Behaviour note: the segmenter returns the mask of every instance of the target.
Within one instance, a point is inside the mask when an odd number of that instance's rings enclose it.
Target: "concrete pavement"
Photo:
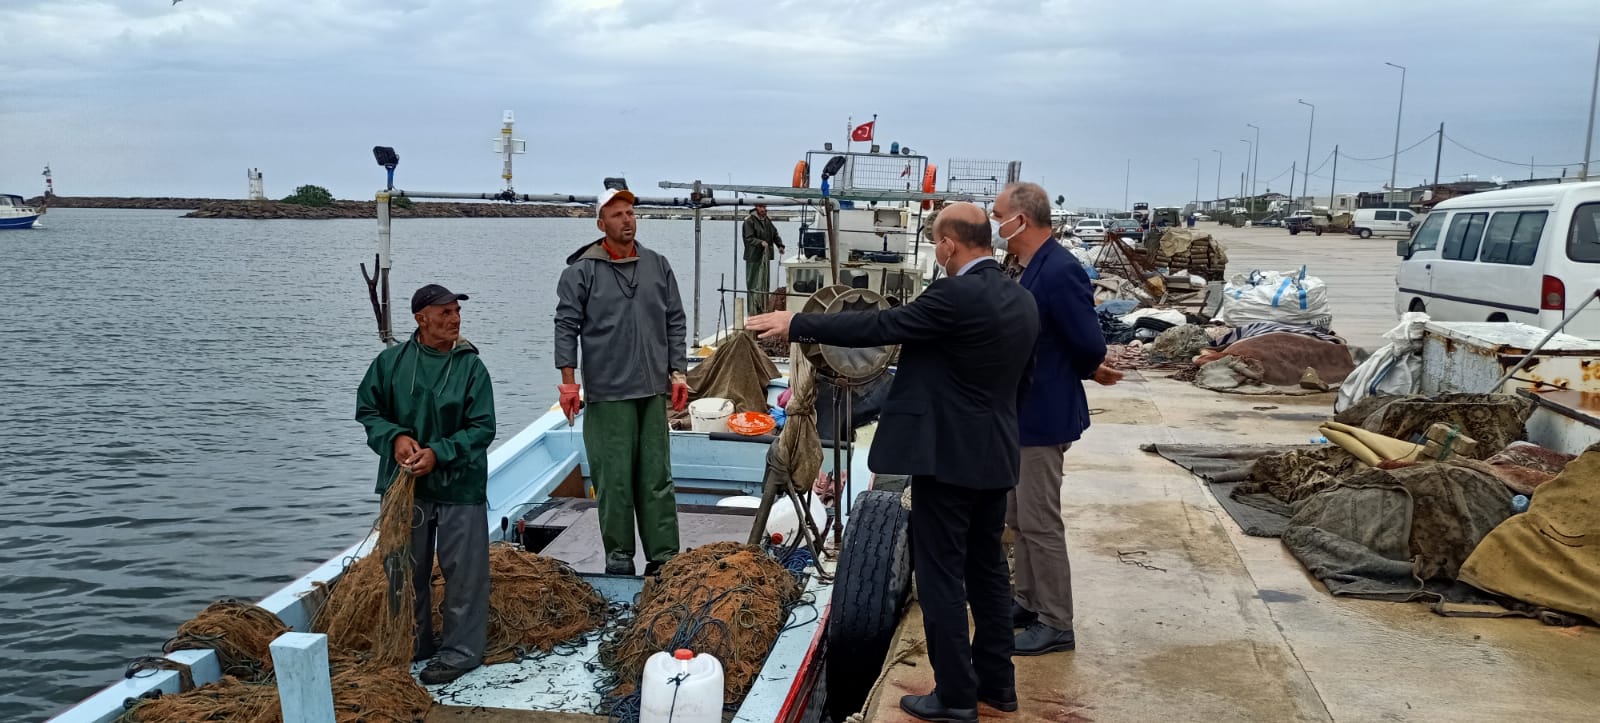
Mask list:
[[[1111,388],[1089,386],[1095,426],[1068,454],[1063,501],[1076,595],[1078,651],[1016,660],[1022,711],[1008,716],[983,707],[984,719],[1029,721],[1286,720],[1408,721],[1594,720],[1600,703],[1600,632],[1591,627],[1554,628],[1526,619],[1483,620],[1439,617],[1422,605],[1333,598],[1275,539],[1245,537],[1201,483],[1177,466],[1138,450],[1141,443],[1304,443],[1331,412],[1332,395],[1285,398],[1223,396],[1148,371]],[[1393,241],[1327,234],[1290,236],[1280,229],[1223,229],[1218,235],[1228,247],[1231,270],[1308,268],[1328,282],[1336,329],[1355,345],[1375,348],[1392,325]],[[926,692],[933,687],[916,606],[912,605],[867,716],[874,721],[910,721],[896,706],[900,695]]]

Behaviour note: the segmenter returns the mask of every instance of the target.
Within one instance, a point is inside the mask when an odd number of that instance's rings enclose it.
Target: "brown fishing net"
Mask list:
[[[332,585],[324,587],[327,599],[313,617],[312,630],[327,634],[336,719],[342,723],[424,720],[433,700],[409,673],[415,631],[412,558],[409,553],[414,503],[414,479],[402,470],[384,496],[376,529],[379,538],[372,553],[352,563]],[[242,721],[246,723],[282,723],[281,709],[271,664],[270,643],[289,628],[276,615],[254,605],[224,599],[182,625],[165,650],[215,648],[222,662],[223,679],[182,693],[139,701],[120,718],[123,723],[190,723],[196,721]],[[509,662],[536,651],[547,652],[599,627],[606,614],[606,601],[564,563],[504,545],[490,548],[491,601],[486,664]],[[435,628],[442,629],[437,605],[443,600],[443,579],[435,570]],[[141,666],[148,669],[168,667],[162,663]]]
[[[488,637],[484,663],[490,665],[511,662],[534,652],[549,652],[599,627],[605,620],[607,608],[606,600],[564,562],[521,550],[509,544],[497,544],[490,547],[490,603]],[[444,579],[436,566],[433,578],[434,629],[443,630],[441,603],[444,597]]]
[[[685,648],[715,656],[721,663],[725,674],[724,701],[730,704],[740,701],[749,690],[784,624],[788,608],[798,600],[801,589],[791,573],[759,548],[732,542],[718,542],[679,554],[662,567],[659,577],[644,590],[632,623],[600,645],[600,661],[617,675],[618,684],[611,694],[619,698],[635,693],[648,657],[657,652]]]

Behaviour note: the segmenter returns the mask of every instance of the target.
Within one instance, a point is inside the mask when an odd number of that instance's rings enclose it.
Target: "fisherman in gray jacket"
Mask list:
[[[669,449],[668,404],[680,411],[687,405],[685,316],[676,279],[666,258],[636,243],[635,197],[629,190],[606,190],[597,203],[598,226],[605,236],[580,248],[567,259],[568,266],[560,276],[554,326],[555,366],[561,371],[560,405],[571,424],[583,407],[583,436],[598,503],[607,574],[635,573],[635,521],[646,559],[645,575],[653,575],[680,547]],[[581,365],[586,391],[582,403],[576,374]]]

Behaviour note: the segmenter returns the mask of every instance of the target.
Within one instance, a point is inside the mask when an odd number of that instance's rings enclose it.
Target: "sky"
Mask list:
[[[1125,208],[1128,200],[1170,205],[1234,193],[1259,125],[1258,190],[1288,191],[1291,163],[1305,164],[1311,115],[1312,192],[1327,194],[1334,145],[1339,144],[1338,191],[1377,190],[1388,180],[1401,73],[1384,62],[1408,66],[1399,143],[1404,150],[1446,123],[1440,180],[1515,178],[1576,172],[1581,161],[1600,24],[1598,0],[1452,0],[1448,2],[1100,0],[532,0],[0,0],[0,192],[36,195],[48,163],[61,195],[244,197],[247,168],[261,168],[269,196],[282,197],[304,182],[326,186],[340,198],[369,198],[384,182],[370,147],[392,145],[402,157],[396,185],[415,190],[492,192],[501,189],[500,160],[489,148],[504,109],[512,109],[529,152],[516,160],[516,189],[528,193],[596,193],[605,176],[625,175],[634,190],[649,192],[662,180],[787,185],[795,161],[828,140],[843,145],[847,123],[878,115],[877,141],[911,146],[943,168],[951,157],[1022,161],[1022,173],[1074,207]],[[1399,156],[1399,185],[1432,179],[1436,145],[1431,138]]]

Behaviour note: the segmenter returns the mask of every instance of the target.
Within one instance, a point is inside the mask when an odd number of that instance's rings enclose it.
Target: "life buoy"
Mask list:
[[[799,160],[794,168],[792,183],[793,188],[804,188],[809,187],[809,167],[807,161]]]
[[[937,165],[929,164],[926,168],[923,179],[922,188],[923,193],[934,193],[936,190],[936,185]],[[922,210],[931,210],[933,207],[933,201],[925,199],[922,203]]]

